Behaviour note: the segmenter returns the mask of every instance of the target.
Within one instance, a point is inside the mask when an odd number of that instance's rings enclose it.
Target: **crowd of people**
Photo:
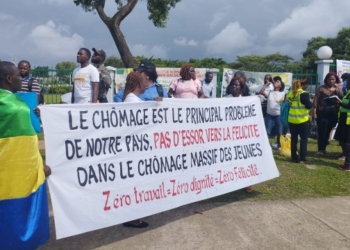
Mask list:
[[[51,169],[43,163],[39,152],[37,138],[30,122],[29,109],[18,97],[12,94],[17,91],[32,92],[37,92],[39,106],[43,103],[41,99],[41,89],[36,79],[29,74],[31,66],[27,60],[21,60],[17,66],[9,62],[0,62],[0,115],[3,119],[0,123],[0,146],[4,149],[0,158],[0,182],[4,188],[0,188],[0,218],[6,218],[6,222],[0,224],[0,246],[4,249],[20,249],[24,246],[31,248],[36,248],[45,242],[49,237],[48,216],[48,209],[45,178],[51,174]],[[324,80],[324,84],[317,88],[313,102],[307,90],[309,82],[307,78],[294,79],[290,91],[285,95],[285,85],[280,76],[273,77],[267,74],[262,85],[256,92],[262,102],[263,115],[266,123],[267,135],[272,136],[273,127],[276,134],[276,148],[280,147],[280,136],[287,133],[287,129],[282,126],[280,119],[280,110],[282,102],[289,102],[290,106],[288,118],[291,141],[291,162],[307,164],[307,148],[310,118],[317,120],[318,138],[318,147],[317,156],[322,156],[328,153],[326,149],[329,141],[331,130],[338,124],[335,137],[339,142],[341,150],[339,158],[345,162],[339,168],[350,172],[350,74],[344,75],[342,84],[336,73],[329,72]],[[127,75],[125,88],[114,95],[114,102],[128,102],[161,101],[165,98],[213,98],[215,94],[212,72],[206,72],[205,77],[202,81],[196,79],[195,69],[192,64],[186,64],[181,68],[179,78],[172,81],[168,91],[156,81],[158,77],[155,64],[144,59],[135,70]],[[80,65],[73,71],[73,89],[71,103],[104,103],[108,102],[106,95],[111,85],[112,80],[104,65],[106,54],[102,49],[92,49],[93,56],[89,49],[81,48],[77,54],[77,61]],[[244,71],[237,71],[233,76],[226,90],[226,98],[241,98],[251,95]],[[148,223],[141,220],[135,220],[122,224],[127,227],[142,228],[147,227]],[[17,141],[26,146],[17,148]],[[252,187],[246,187],[246,192],[252,192]],[[15,219],[20,213],[22,221]],[[300,137],[300,143],[298,151],[298,141]]]

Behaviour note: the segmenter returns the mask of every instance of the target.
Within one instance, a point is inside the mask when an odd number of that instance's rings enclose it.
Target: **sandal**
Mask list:
[[[148,227],[149,223],[140,220],[138,223],[133,222],[129,222],[123,223],[124,228],[125,227],[138,228],[143,228]]]

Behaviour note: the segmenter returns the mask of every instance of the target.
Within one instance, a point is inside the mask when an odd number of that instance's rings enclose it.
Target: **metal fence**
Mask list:
[[[72,91],[71,76],[72,70],[64,70],[48,69],[39,71],[34,69],[31,73],[32,73],[42,87],[45,101],[46,104],[51,104],[60,103],[62,95]],[[310,80],[310,84],[308,92],[312,95],[314,94],[316,89],[318,86],[317,74],[313,72],[299,71],[301,72],[293,72],[293,80],[302,77],[308,77]],[[221,93],[223,77],[223,73],[221,70],[217,75],[217,97],[221,97]],[[335,64],[331,64],[330,71],[335,71]],[[276,73],[275,71],[270,73]]]
[[[71,92],[72,90],[71,78],[72,70],[67,70],[45,69],[35,69],[31,71],[32,76],[37,79],[42,88],[42,92],[44,96],[44,100],[46,104],[53,104],[60,103],[62,95],[66,93]]]

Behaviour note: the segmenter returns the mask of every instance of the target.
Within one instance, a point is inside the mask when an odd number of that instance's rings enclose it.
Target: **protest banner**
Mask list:
[[[95,230],[151,215],[187,204],[230,192],[274,178],[279,176],[265,129],[258,97],[243,97],[237,98],[203,99],[165,99],[160,102],[89,104],[45,105],[40,108],[45,135],[46,163],[53,169],[48,181],[53,207],[57,239]]]
[[[350,73],[350,61],[344,60],[336,60],[336,68],[337,74],[339,78],[343,75],[342,74],[346,73]]]

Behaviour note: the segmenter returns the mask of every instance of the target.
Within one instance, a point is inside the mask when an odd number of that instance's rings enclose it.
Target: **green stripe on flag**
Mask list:
[[[20,98],[15,95],[4,90],[0,89],[0,138],[4,138],[20,136],[31,136],[36,135],[31,123],[30,116],[30,111],[28,107]]]

